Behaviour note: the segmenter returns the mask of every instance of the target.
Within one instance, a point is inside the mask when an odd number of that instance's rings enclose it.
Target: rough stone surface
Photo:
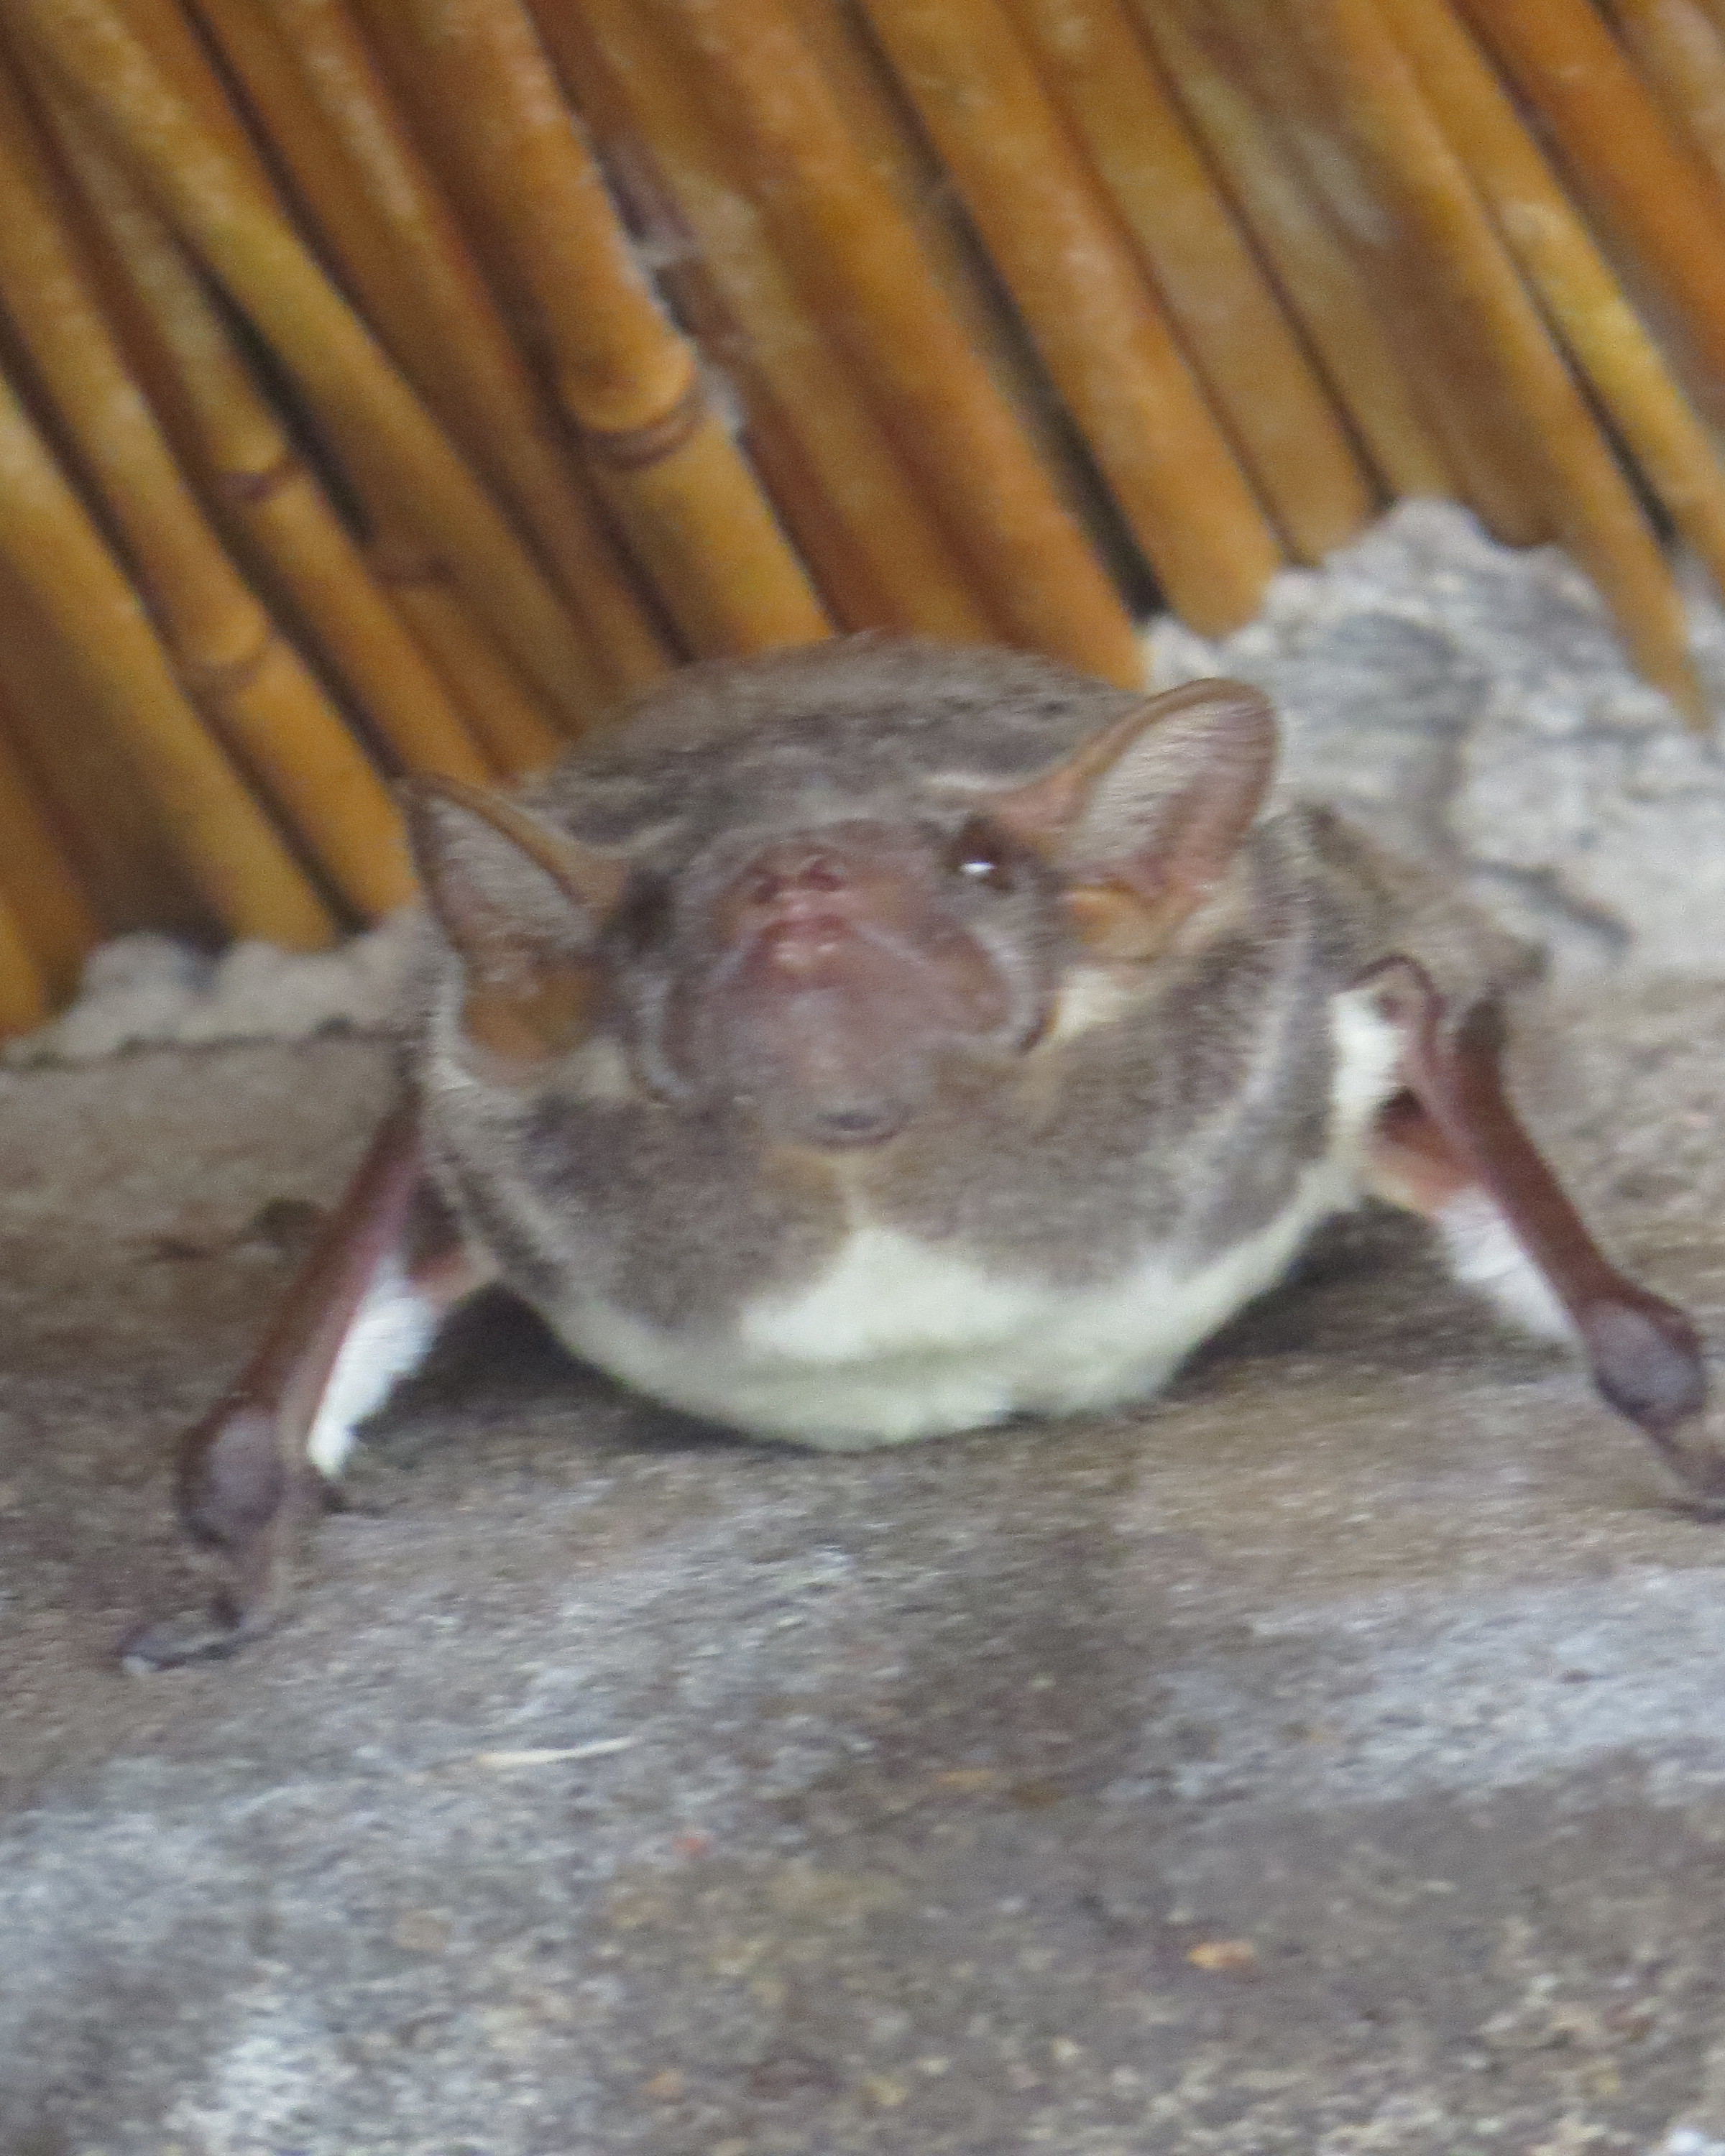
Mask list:
[[[343,1512],[320,1530],[293,1621],[240,1661],[135,1679],[110,1659],[121,1625],[192,1591],[163,1499],[165,1448],[232,1368],[284,1277],[306,1203],[326,1201],[362,1142],[386,1081],[377,1045],[329,1039],[302,1045],[148,1051],[82,1070],[0,1072],[0,2151],[6,2156],[1558,2156],[1725,2153],[1725,1529],[1691,1515],[1565,1361],[1494,1332],[1389,1215],[1344,1232],[1158,1404],[1131,1414],[837,1459],[734,1443],[628,1399],[571,1365],[506,1305],[474,1313],[375,1428]],[[1620,1255],[1717,1327],[1725,1295],[1717,1128],[1725,988],[1654,981],[1574,999],[1530,1033],[1521,1084],[1537,1124]]]
[[[1593,587],[1558,549],[1509,550],[1491,541],[1468,512],[1446,502],[1406,502],[1317,571],[1286,572],[1274,582],[1261,618],[1230,639],[1209,644],[1170,621],[1150,633],[1153,675],[1159,686],[1218,672],[1254,681],[1276,699],[1285,717],[1286,783],[1356,811],[1389,839],[1445,862],[1510,922],[1549,945],[1559,971],[1578,976],[1625,964],[1715,974],[1725,970],[1725,752],[1685,732],[1668,704],[1632,672]],[[1725,711],[1725,609],[1696,578],[1689,603],[1697,660],[1717,708]]]

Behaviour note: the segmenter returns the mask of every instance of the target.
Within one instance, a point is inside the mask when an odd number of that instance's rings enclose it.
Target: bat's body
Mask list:
[[[1581,1342],[1605,1391],[1703,1484],[1719,1465],[1675,1441],[1701,1407],[1700,1354],[1685,1319],[1608,1268],[1509,1113],[1496,1077],[1496,1011],[1525,954],[1428,873],[1391,861],[1320,808],[1259,814],[1275,752],[1268,706],[1239,684],[1204,683],[1148,701],[1022,656],[861,639],[737,666],[691,669],[518,802],[428,788],[414,814],[430,921],[412,1095],[367,1172],[398,1213],[380,1233],[382,1197],[357,1198],[259,1366],[190,1442],[182,1489],[192,1522],[234,1557],[242,1625],[268,1612],[302,1461],[337,1471],[354,1426],[424,1351],[444,1308],[480,1281],[499,1277],[540,1311],[572,1349],[647,1394],[756,1434],[845,1450],[1147,1396],[1240,1306],[1276,1283],[1317,1222],[1376,1190],[1434,1219],[1459,1270],[1522,1323]],[[415,1190],[420,1148],[446,1214]]]

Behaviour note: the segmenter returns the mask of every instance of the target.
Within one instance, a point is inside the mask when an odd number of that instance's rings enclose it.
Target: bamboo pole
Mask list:
[[[1699,727],[1708,724],[1704,696],[1688,653],[1685,613],[1653,536],[1425,100],[1403,54],[1373,0],[1289,0],[1292,19],[1332,69],[1338,106],[1400,228],[1417,244],[1433,288],[1489,368],[1512,394],[1548,471],[1561,537],[1594,576],[1642,671]]]
[[[553,417],[501,320],[454,215],[413,142],[360,28],[340,0],[193,0],[198,11],[261,116],[320,235],[330,247],[393,357],[472,462],[515,511],[584,625],[612,684],[620,690],[661,675],[670,660],[594,505],[570,465]]]
[[[182,0],[120,0],[126,30],[143,45],[177,96],[191,109],[199,128],[216,143],[235,172],[261,201],[280,211],[285,208],[275,176],[214,67]]]
[[[414,885],[395,804],[345,725],[211,532],[95,300],[65,223],[54,177],[15,85],[0,66],[0,296],[49,397],[136,562],[186,690],[277,805],[341,896],[365,918],[408,901]]]
[[[594,480],[647,568],[660,599],[700,652],[739,652],[824,637],[829,624],[756,479],[704,392],[693,351],[663,315],[629,246],[590,152],[560,92],[543,49],[519,0],[493,0],[481,10],[453,0],[399,0],[400,11],[439,82],[471,170],[492,194],[491,210],[523,283],[531,292],[555,357],[557,389]]]
[[[567,747],[567,740],[550,724],[531,690],[483,622],[437,563],[407,540],[397,538],[373,548],[377,572],[466,717],[467,724],[496,770],[511,778],[547,768]]]
[[[578,728],[600,694],[583,639],[495,505],[292,231],[223,150],[107,0],[11,0],[13,17],[187,240],[288,366],[354,468],[369,472],[465,589],[535,687]]]
[[[90,898],[104,934],[151,927],[211,942],[223,932],[219,917],[198,892],[158,817],[155,799],[139,783],[121,745],[74,670],[72,654],[13,578],[0,553],[0,722],[58,829],[64,834],[74,874]]]
[[[1296,557],[1312,563],[1356,534],[1373,512],[1375,495],[1341,420],[1120,0],[1011,0],[1012,12],[1134,239],[1245,467]]]
[[[839,172],[823,174],[819,190],[831,206],[833,182],[862,170],[880,194],[875,224],[888,251],[899,245],[908,271],[927,280],[930,306],[943,304],[951,327],[973,358],[976,386],[1010,416],[1010,456],[1070,513],[1078,536],[1104,564],[1123,568],[1118,516],[976,233],[957,203],[947,175],[859,9],[821,0],[773,0],[762,19],[785,38],[835,131],[823,149],[839,152]],[[891,327],[875,296],[873,321],[865,321],[842,283],[798,249],[819,254],[819,216],[773,183],[773,156],[757,126],[719,87],[675,18],[675,4],[659,10],[667,40],[695,94],[719,120],[728,163],[759,216],[774,254],[802,304],[848,362],[863,395],[952,545],[964,559],[999,639],[1034,644],[1037,638],[1016,624],[1027,610],[1005,582],[995,557],[1000,542],[942,471],[942,447],[893,385],[890,369],[870,365],[864,341]],[[919,324],[906,323],[914,367]],[[970,421],[961,409],[952,414],[958,435]]]
[[[665,162],[677,182],[675,196],[624,116],[600,121],[593,100],[581,100],[611,183],[634,232],[654,256],[660,287],[741,409],[742,438],[835,624],[844,630],[886,629],[986,642],[993,632],[965,569],[855,382],[846,357],[823,332],[768,250],[752,208],[735,192],[707,193],[690,141],[698,139],[699,117]],[[624,10],[638,28],[643,22],[626,0]]]
[[[767,219],[783,256],[848,352],[883,419],[931,495],[943,501],[1009,640],[1050,652],[1110,680],[1142,681],[1142,660],[1128,618],[930,270],[888,183],[849,134],[831,90],[778,0],[728,0],[720,21],[692,0],[649,0],[654,12],[697,65],[703,95],[718,104],[746,160],[750,193]]]
[[[536,377],[547,379],[551,361],[532,290],[522,280],[503,224],[495,213],[492,185],[470,162],[472,146],[465,123],[450,109],[441,64],[397,0],[351,0],[372,53],[442,192],[454,208],[515,342],[529,356]]]
[[[742,395],[748,444],[834,613],[847,629],[886,628],[968,641],[987,641],[995,631],[963,558],[861,394],[848,357],[812,316],[782,265],[709,113],[655,22],[632,0],[587,0],[581,16],[542,2],[536,13],[553,57],[577,93],[614,188],[660,266],[660,275],[680,312]]]
[[[1048,470],[1062,496],[1075,508],[1091,541],[1107,558],[1117,514],[1104,503],[1101,482],[1048,378],[1045,370],[925,131],[854,0],[783,0],[782,11],[810,65],[815,69],[855,153],[866,162],[911,234],[926,270],[941,289],[964,336],[1017,420],[1029,452]]]
[[[495,773],[542,768],[556,757],[562,739],[441,562],[411,531],[388,476],[362,453],[344,475],[357,493],[371,536],[358,547],[297,454],[279,415],[260,394],[226,324],[181,245],[35,54],[34,84],[54,120],[58,140],[110,244],[108,258],[121,304],[162,408],[179,415],[191,454],[336,669],[353,687],[367,718],[407,770],[441,772],[480,783]],[[269,176],[234,117],[208,63],[177,15],[167,49],[178,85],[234,155],[235,173],[262,198],[275,203]],[[595,675],[581,685],[596,710],[607,694]],[[156,16],[165,0],[134,0]],[[478,745],[496,746],[489,762]]]
[[[0,1038],[28,1030],[43,1022],[49,1014],[49,1004],[45,985],[20,921],[5,891],[0,891]]]
[[[1609,12],[1648,85],[1671,122],[1703,156],[1716,181],[1725,187],[1725,39],[1698,0],[1611,0]]]
[[[869,20],[929,129],[1065,402],[1081,429],[1129,526],[1174,611],[1204,634],[1224,634],[1252,618],[1282,557],[1278,544],[1081,156],[1045,95],[1010,20],[992,0],[863,0]]]
[[[1496,220],[1498,230],[1675,523],[1725,592],[1725,471],[1710,433],[1692,410],[1586,228],[1525,128],[1493,71],[1446,0],[1379,0],[1426,96]]]
[[[13,739],[4,714],[0,712],[0,886],[48,995],[58,1003],[75,988],[84,956],[100,937],[101,926],[68,859],[66,850]]]
[[[102,280],[119,312],[128,348],[160,412],[234,531],[403,768],[483,783],[490,773],[438,675],[379,588],[371,567],[257,383],[212,297],[177,241],[71,109],[60,103],[53,114],[57,140],[103,241]]]
[[[1399,496],[1440,496],[1460,492],[1458,476],[1423,413],[1357,267],[1330,228],[1225,52],[1197,33],[1180,7],[1166,0],[1137,0],[1135,15],[1199,141],[1238,206],[1245,227],[1271,267],[1285,300],[1301,326],[1327,378],[1389,492]]]
[[[230,933],[264,938],[293,948],[320,948],[332,940],[335,928],[328,911],[181,690],[142,607],[10,388],[0,378],[0,492],[8,507],[0,522],[0,553],[31,603],[59,636],[90,700],[91,707],[121,742],[192,879]]]
[[[1655,100],[1587,0],[1465,0],[1465,13],[1558,146],[1571,182],[1661,294],[1714,380],[1725,376],[1725,281],[1718,272],[1725,255],[1725,211],[1717,187],[1697,153],[1671,136]]]
[[[110,239],[112,274],[123,285],[144,352],[155,352],[151,386],[162,404],[184,411],[193,451],[213,490],[403,770],[451,775],[473,783],[546,768],[567,744],[531,690],[444,568],[403,527],[393,502],[373,494],[365,501],[374,536],[363,549],[353,540],[239,354],[228,329],[178,244],[62,99],[54,106],[62,142]]]
[[[1254,0],[1178,0],[1186,15],[1209,23],[1230,69],[1252,85],[1257,103],[1289,152],[1302,187],[1327,220],[1358,271],[1368,300],[1408,388],[1454,475],[1453,490],[1506,543],[1523,546],[1552,536],[1538,479],[1520,438],[1522,421],[1504,400],[1498,376],[1484,367],[1447,311],[1434,304],[1425,269],[1376,194],[1373,177],[1348,151],[1348,131],[1339,118],[1332,56],[1305,49],[1287,5],[1266,12]]]

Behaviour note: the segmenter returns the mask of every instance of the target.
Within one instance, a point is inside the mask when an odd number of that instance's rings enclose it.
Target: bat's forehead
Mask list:
[[[578,836],[600,845],[634,847],[671,826],[696,843],[740,828],[798,829],[844,818],[911,816],[972,790],[1014,783],[1047,769],[1142,702],[1141,696],[1101,684],[1030,654],[869,636],[848,638],[752,660],[686,668],[641,700],[625,720],[568,760],[547,783],[546,805]]]

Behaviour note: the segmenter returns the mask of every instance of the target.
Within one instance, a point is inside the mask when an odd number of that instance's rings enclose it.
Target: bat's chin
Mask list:
[[[882,1145],[901,1131],[928,1100],[937,1067],[948,1051],[999,1032],[1009,998],[985,952],[956,935],[917,938],[848,916],[836,900],[812,894],[794,905],[779,901],[767,920],[754,922],[707,973],[678,984],[666,1003],[663,1037],[672,1062],[689,1080],[689,1096],[722,1100],[757,1124],[767,1137],[833,1151]]]
[[[847,1148],[881,1144],[906,1126],[926,1096],[929,1083],[927,1025],[907,1023],[901,999],[890,993],[858,994],[855,982],[842,989],[819,978],[747,1001],[721,1023],[724,1044],[716,1061],[730,1074],[732,1095],[771,1136],[825,1148]]]

